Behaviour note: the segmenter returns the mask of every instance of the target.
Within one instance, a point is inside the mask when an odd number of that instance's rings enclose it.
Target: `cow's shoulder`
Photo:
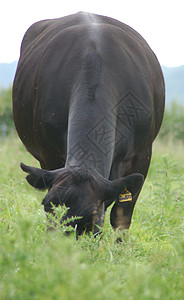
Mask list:
[[[69,27],[73,24],[74,15],[70,15],[72,16],[68,16],[59,18],[42,20],[32,24],[28,29],[25,34],[21,45],[21,54],[22,56],[35,40],[41,40],[43,37],[46,41],[49,38],[53,37],[59,31],[63,30],[64,28]]]
[[[113,26],[122,30],[122,32],[123,32],[133,37],[135,39],[140,41],[138,42],[146,43],[147,45],[147,43],[143,37],[135,30],[130,26],[122,22],[112,18],[106,16],[98,15],[95,14],[93,18],[97,20],[95,21],[99,24],[104,24]]]
[[[68,16],[59,18],[42,20],[32,24],[28,29],[25,34],[21,45],[21,56],[24,55],[33,42],[38,41],[40,45],[44,41],[46,42],[47,40],[52,38],[53,37],[59,32],[66,28],[74,26],[77,24],[83,23],[83,19],[80,13],[76,14],[75,14]]]
[[[40,21],[33,24],[29,27],[24,36],[21,46],[21,54],[23,54],[26,50],[36,38],[40,35],[47,29],[52,25],[53,21],[54,20],[42,20],[44,21]]]

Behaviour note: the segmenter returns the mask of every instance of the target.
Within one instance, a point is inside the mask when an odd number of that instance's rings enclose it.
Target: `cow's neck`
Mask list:
[[[113,111],[109,110],[109,104],[105,101],[99,101],[96,99],[83,99],[74,99],[70,107],[68,127],[67,154],[66,166],[74,166],[91,168],[95,168],[100,174],[108,179],[110,171],[114,152],[115,134],[115,127],[116,119]]]

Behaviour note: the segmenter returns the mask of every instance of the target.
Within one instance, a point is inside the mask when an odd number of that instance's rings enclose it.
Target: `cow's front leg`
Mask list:
[[[122,230],[125,229],[129,229],[131,222],[132,215],[134,207],[134,204],[131,202],[122,203],[118,201],[116,201],[111,210],[110,219],[111,224],[114,229],[118,229]]]

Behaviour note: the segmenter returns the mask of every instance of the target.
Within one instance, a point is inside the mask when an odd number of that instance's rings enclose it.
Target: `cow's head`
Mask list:
[[[104,217],[104,204],[106,200],[112,199],[115,201],[119,196],[122,193],[127,189],[134,195],[141,189],[143,182],[143,176],[140,174],[133,174],[126,177],[111,181],[104,178],[96,171],[93,169],[87,169],[76,167],[68,167],[50,171],[31,167],[21,164],[21,169],[29,174],[26,178],[29,184],[38,189],[42,190],[47,189],[49,190],[42,202],[43,205],[46,212],[53,212],[53,206],[64,205],[68,208],[67,213],[64,218],[64,220],[73,217],[81,217],[70,223],[67,225],[77,226],[77,235],[81,235],[85,230],[86,232],[93,231],[94,234],[98,232],[100,227],[103,225]]]

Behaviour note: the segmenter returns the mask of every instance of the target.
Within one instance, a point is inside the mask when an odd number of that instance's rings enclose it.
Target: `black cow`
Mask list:
[[[130,27],[116,20],[102,16],[81,12],[76,14],[61,18],[41,21],[31,26],[25,34],[21,48],[21,54],[13,85],[13,111],[16,128],[20,138],[27,149],[40,163],[42,169],[29,167],[22,164],[22,169],[28,173],[27,181],[37,189],[50,189],[42,202],[46,212],[52,212],[52,203],[56,206],[64,204],[69,208],[66,217],[81,216],[79,220],[73,221],[72,225],[77,227],[77,235],[89,230],[97,234],[99,226],[103,225],[105,209],[113,203],[110,219],[113,228],[129,228],[134,207],[149,167],[152,149],[152,143],[159,131],[163,117],[164,105],[164,81],[161,69],[156,57],[144,39]]]

